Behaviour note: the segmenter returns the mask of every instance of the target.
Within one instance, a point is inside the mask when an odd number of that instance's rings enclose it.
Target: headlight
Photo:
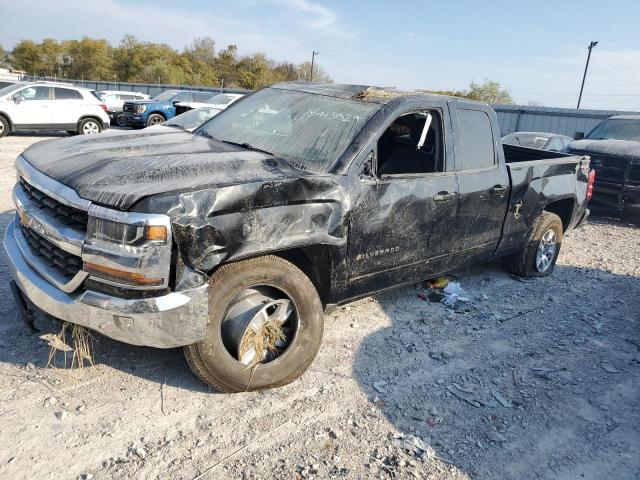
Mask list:
[[[97,243],[104,243],[113,244],[122,247],[133,247],[142,245],[147,242],[153,242],[166,244],[167,238],[167,227],[160,225],[142,225],[128,224],[119,222],[90,216],[88,221],[87,232],[87,242],[92,244]]]
[[[138,105],[137,104],[135,112],[140,114],[145,112],[147,108],[146,105]]]
[[[153,287],[164,288],[168,287],[171,257],[170,219],[165,215],[121,212],[94,205],[89,206],[86,241],[82,252],[83,268],[96,280],[113,285],[141,289]]]

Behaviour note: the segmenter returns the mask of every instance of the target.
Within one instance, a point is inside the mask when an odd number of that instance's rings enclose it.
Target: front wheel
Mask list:
[[[165,119],[162,115],[158,114],[150,114],[147,120],[146,127],[156,125],[163,123]]]
[[[266,256],[221,266],[210,278],[209,313],[208,324],[204,339],[200,342],[184,347],[186,359],[193,372],[206,383],[218,390],[228,392],[259,390],[281,386],[291,382],[303,374],[315,357],[320,345],[323,331],[322,306],[315,287],[306,275],[293,264],[277,256]]]
[[[509,259],[510,265],[510,269],[514,274],[524,277],[538,277],[550,275],[553,271],[558,257],[563,236],[563,229],[562,222],[559,216],[550,212],[543,211],[536,221],[527,237],[525,245],[522,252]]]
[[[82,120],[79,124],[78,129],[78,133],[84,135],[99,134],[102,130],[102,126],[98,120],[92,118],[88,118]]]
[[[10,128],[9,123],[3,116],[0,116],[0,139],[8,134]]]

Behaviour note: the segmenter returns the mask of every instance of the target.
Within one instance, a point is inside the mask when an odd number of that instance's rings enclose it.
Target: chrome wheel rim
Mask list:
[[[99,127],[97,123],[92,121],[88,121],[90,122],[86,122],[83,126],[83,134],[96,134],[100,132]]]
[[[555,257],[557,247],[555,230],[549,228],[543,235],[539,243],[536,254],[536,267],[538,272],[542,273],[548,270],[551,266]]]
[[[120,114],[116,117],[116,121],[119,127],[126,127],[126,120],[124,114]]]
[[[247,366],[269,363],[281,356],[292,343],[298,328],[298,317],[297,310],[293,302],[283,291],[271,286],[252,286],[241,291],[233,300],[224,317],[221,327],[221,332],[223,343],[229,354],[237,361]]]
[[[157,116],[152,116],[149,121],[149,125],[156,125],[164,122],[164,120],[163,118],[156,115]]]

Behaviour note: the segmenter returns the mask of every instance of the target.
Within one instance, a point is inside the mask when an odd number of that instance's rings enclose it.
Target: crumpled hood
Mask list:
[[[620,140],[596,140],[584,139],[582,140],[575,141],[570,144],[570,151],[575,151],[584,152],[587,154],[592,153],[596,154],[615,155],[629,157],[640,158],[640,142]]]
[[[183,192],[215,187],[303,176],[307,174],[292,167],[284,160],[259,152],[255,152],[186,132],[167,128],[168,129],[103,134],[95,136],[81,136],[40,142],[24,150],[23,157],[36,169],[74,189],[81,197],[103,205],[126,210],[143,198],[162,193]]]

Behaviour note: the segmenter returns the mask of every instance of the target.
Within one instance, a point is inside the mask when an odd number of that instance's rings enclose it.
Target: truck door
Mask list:
[[[16,102],[11,110],[11,115],[13,123],[17,126],[23,126],[31,128],[51,128],[51,112],[50,87],[44,86],[29,86],[15,93],[12,97]]]
[[[389,120],[381,129],[370,155],[372,171],[368,174],[365,162],[365,172],[360,175],[356,188],[357,192],[351,218],[349,240],[349,264],[351,294],[355,296],[360,293],[381,289],[394,284],[425,278],[426,272],[439,272],[448,260],[447,238],[453,233],[458,191],[455,173],[447,167],[448,150],[444,133],[450,128],[444,123],[443,109],[433,108],[409,112]]]
[[[459,192],[458,207],[455,220],[456,228],[452,244],[460,263],[488,257],[498,247],[509,198],[510,181],[504,161],[498,132],[494,132],[492,126],[498,123],[491,121],[491,111],[480,106],[476,109],[471,105],[459,105],[451,108],[453,120],[455,124],[455,158]]]

